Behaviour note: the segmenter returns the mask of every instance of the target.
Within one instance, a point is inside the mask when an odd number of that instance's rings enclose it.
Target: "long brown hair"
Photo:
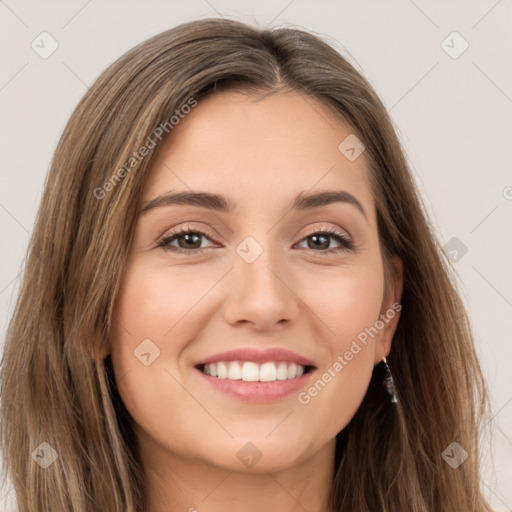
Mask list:
[[[188,105],[222,89],[256,92],[293,91],[322,100],[365,144],[377,209],[380,241],[386,264],[395,253],[404,261],[404,286],[401,315],[389,358],[400,402],[392,405],[383,394],[378,364],[363,403],[349,425],[338,435],[333,496],[335,511],[362,512],[489,511],[479,487],[479,427],[487,405],[486,388],[475,352],[470,325],[455,284],[453,272],[430,225],[388,113],[372,87],[348,61],[319,36],[290,28],[258,29],[234,20],[205,19],[176,26],[134,47],[105,70],[76,107],[56,149],[28,249],[25,270],[14,314],[9,324],[1,371],[1,432],[5,475],[10,474],[20,509],[26,512],[144,511],[145,483],[131,418],[124,407],[115,386],[110,359],[100,357],[115,322],[112,312],[137,219],[143,185],[165,134],[174,128],[169,120]],[[456,470],[443,459],[442,453],[455,441],[470,455]],[[45,468],[36,462],[38,455],[51,463]]]

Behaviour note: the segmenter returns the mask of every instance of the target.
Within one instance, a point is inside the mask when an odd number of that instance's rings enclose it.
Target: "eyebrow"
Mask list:
[[[236,209],[236,205],[226,198],[220,195],[204,192],[187,191],[174,193],[170,192],[162,194],[151,200],[146,202],[141,213],[145,213],[156,208],[171,205],[184,205],[195,206],[224,213],[233,213]],[[335,203],[345,203],[350,204],[356,207],[364,217],[368,220],[367,214],[362,205],[352,194],[342,190],[327,191],[314,193],[302,192],[295,198],[292,209],[300,211],[310,210]]]

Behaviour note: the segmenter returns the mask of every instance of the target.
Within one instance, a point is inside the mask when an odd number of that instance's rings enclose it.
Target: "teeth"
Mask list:
[[[278,364],[277,371],[277,380],[286,380],[287,378],[288,373],[287,364],[286,362],[281,362]]]
[[[227,361],[229,362],[221,362],[205,364],[203,369],[203,373],[220,379],[237,380],[241,380],[249,382],[272,382],[278,380],[288,380],[300,377],[304,374],[305,367],[292,362],[287,362],[283,361],[277,362],[266,362],[260,365],[254,362]]]
[[[275,381],[277,377],[277,371],[275,363],[271,362],[268,362],[261,365],[259,373],[259,380],[263,382],[268,382]]]
[[[259,381],[259,368],[257,363],[251,362],[244,362],[242,368],[242,372],[241,379],[245,381]]]
[[[242,366],[236,361],[229,364],[228,376],[226,377],[232,380],[238,380],[242,378]]]
[[[223,362],[219,362],[217,365],[217,371],[219,380],[220,379],[226,379],[228,375],[228,366],[227,364]]]

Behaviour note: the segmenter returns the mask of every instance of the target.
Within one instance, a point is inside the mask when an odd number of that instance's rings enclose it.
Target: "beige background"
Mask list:
[[[479,352],[491,389],[496,424],[494,430],[495,471],[486,463],[481,486],[497,512],[512,510],[512,392],[511,379],[512,239],[511,235],[512,185],[511,167],[512,117],[512,5],[510,0],[454,1],[399,0],[391,1],[245,1],[197,0],[188,2],[168,1],[105,1],[95,0],[39,1],[0,0],[0,46],[2,53],[0,92],[2,157],[1,161],[0,218],[2,246],[0,272],[0,321],[3,334],[15,301],[21,267],[52,153],[68,118],[80,97],[104,68],[134,44],[185,21],[212,16],[224,16],[260,25],[294,25],[322,34],[364,74],[380,94],[398,129],[443,245],[454,237],[446,251],[464,243],[468,251],[455,264],[462,292],[474,324]],[[9,486],[0,494],[0,510],[13,510]],[[42,52],[41,36],[47,52],[56,43],[56,51],[44,59],[31,47],[31,43]],[[453,58],[466,44],[470,46],[457,58]]]

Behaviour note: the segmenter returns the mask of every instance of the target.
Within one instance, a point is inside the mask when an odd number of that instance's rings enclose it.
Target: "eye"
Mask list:
[[[208,231],[194,228],[192,230],[188,225],[186,229],[178,229],[167,234],[158,242],[157,246],[166,250],[180,253],[193,254],[204,252],[208,247],[202,247],[202,239],[205,238],[211,241],[213,237]],[[352,250],[354,247],[352,240],[344,233],[334,228],[327,228],[314,230],[299,242],[301,243],[307,242],[307,247],[298,247],[301,248],[310,249],[317,253],[327,255],[338,252]],[[338,247],[331,248],[331,239],[333,239],[338,243]],[[215,247],[214,243],[209,247]]]
[[[344,233],[334,228],[328,228],[315,231],[307,235],[300,243],[307,242],[307,249],[312,249],[316,252],[326,253],[328,254],[341,251],[352,250],[354,245],[351,239]],[[339,247],[331,248],[331,244],[330,239],[335,239],[340,246]]]
[[[191,254],[203,252],[205,248],[201,246],[202,238],[210,239],[210,235],[208,232],[197,229],[191,230],[188,226],[187,229],[182,229],[174,231],[168,234],[158,242],[157,247],[160,247],[166,250],[178,252],[185,252]],[[177,246],[172,244],[177,241]]]

